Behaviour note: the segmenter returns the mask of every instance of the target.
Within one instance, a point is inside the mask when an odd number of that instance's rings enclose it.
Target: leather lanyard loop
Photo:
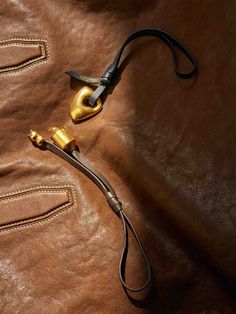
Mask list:
[[[143,290],[148,287],[151,282],[152,276],[151,268],[149,260],[146,254],[140,239],[134,227],[128,217],[123,210],[122,205],[118,198],[114,189],[104,176],[94,168],[91,164],[86,158],[81,155],[77,147],[70,152],[66,152],[61,149],[56,145],[45,140],[42,142],[42,147],[50,151],[63,159],[79,170],[92,180],[96,184],[106,197],[108,203],[112,210],[116,213],[123,223],[124,239],[123,247],[121,253],[119,265],[118,270],[120,281],[124,289],[134,292],[139,292]],[[147,277],[145,283],[141,286],[136,288],[128,286],[125,280],[125,276],[126,256],[128,249],[128,229],[130,229],[133,234],[139,248],[142,256],[145,262],[147,270]]]
[[[124,242],[120,258],[119,267],[119,276],[122,286],[127,290],[134,292],[138,292],[142,291],[147,288],[150,284],[152,279],[152,273],[150,263],[142,244],[138,234],[137,233],[131,222],[122,209],[119,214],[121,219],[123,223],[124,233]],[[134,288],[127,285],[124,276],[125,267],[126,259],[126,255],[128,248],[128,228],[131,230],[138,245],[141,253],[146,265],[147,269],[147,278],[144,284],[138,288]]]
[[[149,36],[158,38],[162,40],[167,44],[171,51],[173,59],[175,70],[177,76],[183,79],[187,79],[192,77],[196,71],[197,67],[197,63],[195,58],[187,47],[166,31],[159,29],[142,29],[133,33],[126,39],[121,48],[120,48],[113,61],[100,78],[92,78],[78,73],[74,71],[65,72],[74,78],[90,84],[99,84],[99,85],[92,95],[89,98],[89,103],[92,107],[96,103],[97,99],[103,94],[107,87],[113,84],[114,80],[113,79],[115,74],[119,68],[119,64],[124,50],[127,45],[132,41],[138,38],[145,36]],[[177,59],[176,48],[178,48],[187,58],[191,62],[192,66],[191,70],[187,72],[183,72],[179,70],[178,65]]]

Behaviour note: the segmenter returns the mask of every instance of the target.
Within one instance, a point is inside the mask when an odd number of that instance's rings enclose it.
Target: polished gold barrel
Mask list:
[[[68,150],[70,151],[75,149],[76,147],[76,143],[74,139],[64,128],[60,128],[54,127],[52,130],[53,134],[52,132],[51,139],[63,150]]]

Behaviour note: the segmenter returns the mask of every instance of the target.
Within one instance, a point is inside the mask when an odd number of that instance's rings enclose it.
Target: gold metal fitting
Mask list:
[[[91,95],[92,95],[94,91],[90,87],[84,86],[84,87],[80,89],[78,93],[75,96],[70,106],[70,113],[71,117],[74,122],[78,122],[90,117],[91,117],[101,111],[103,106],[100,98],[97,99],[96,104],[94,107],[89,106],[86,102]]]
[[[52,132],[51,139],[63,150],[68,150],[70,151],[75,149],[76,147],[76,143],[74,139],[64,128],[60,128],[54,127],[53,129],[52,127]]]
[[[44,144],[45,140],[46,139],[37,132],[38,131],[30,130],[30,132],[28,136],[30,140],[34,143],[35,143],[39,146],[42,146]]]

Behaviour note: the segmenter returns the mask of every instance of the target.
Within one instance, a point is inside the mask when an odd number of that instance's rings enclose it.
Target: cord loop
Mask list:
[[[103,94],[107,87],[113,84],[114,80],[113,79],[116,73],[119,68],[120,61],[124,50],[127,45],[132,41],[140,37],[146,36],[159,38],[165,42],[171,51],[176,75],[182,79],[187,79],[192,77],[195,73],[197,69],[197,63],[195,58],[187,47],[179,41],[173,36],[167,32],[161,29],[142,29],[133,33],[126,39],[116,55],[113,61],[100,78],[92,78],[78,73],[74,71],[70,71],[66,72],[70,76],[86,83],[92,84],[99,85],[98,87],[90,97],[89,99],[89,103],[92,107],[96,103],[97,99]],[[191,70],[186,72],[180,71],[178,67],[176,48],[178,48],[186,57],[190,62],[192,66]]]

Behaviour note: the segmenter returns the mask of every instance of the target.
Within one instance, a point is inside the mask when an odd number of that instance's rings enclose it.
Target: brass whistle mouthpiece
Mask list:
[[[73,137],[63,128],[53,127],[52,130],[51,138],[58,147],[65,151],[71,151],[75,149],[76,147],[76,143]]]

